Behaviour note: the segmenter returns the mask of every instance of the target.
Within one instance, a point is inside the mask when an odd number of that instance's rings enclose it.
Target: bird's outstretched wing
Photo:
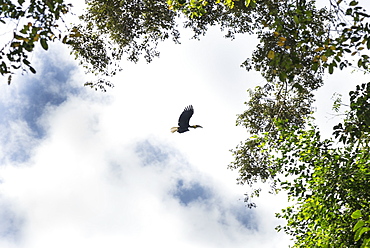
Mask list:
[[[194,112],[193,107],[194,106],[190,105],[186,107],[182,113],[179,118],[178,124],[180,128],[185,128],[186,130],[189,126],[189,121],[192,116]]]

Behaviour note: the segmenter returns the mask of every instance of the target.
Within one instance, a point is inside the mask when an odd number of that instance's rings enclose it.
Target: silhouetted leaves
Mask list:
[[[322,75],[326,71],[330,74],[334,74],[337,68],[343,69],[349,66],[357,66],[359,70],[369,71],[369,48],[370,26],[367,21],[369,16],[356,0],[348,3],[330,1],[331,11],[316,8],[315,1],[261,1],[255,8],[261,27],[257,32],[260,43],[251,58],[246,60],[243,65],[249,70],[254,69],[261,72],[266,81],[265,85],[249,91],[249,98],[246,111],[237,117],[237,125],[244,126],[252,137],[241,143],[232,152],[235,160],[228,167],[239,172],[238,183],[249,185],[252,189],[252,193],[246,195],[247,206],[254,207],[251,197],[260,195],[260,188],[254,185],[258,182],[269,183],[273,194],[285,190],[294,204],[276,215],[287,220],[287,225],[278,227],[294,237],[295,247],[359,247],[368,242],[369,234],[368,230],[353,232],[352,228],[355,224],[350,214],[359,209],[369,214],[370,206],[370,169],[369,165],[370,155],[369,143],[370,119],[370,83],[357,86],[356,90],[350,92],[350,108],[344,121],[334,127],[334,139],[322,139],[317,127],[313,125],[312,113],[314,110],[311,106],[314,100],[313,92],[323,85]],[[347,60],[348,56],[357,56],[355,65]]]
[[[63,3],[63,0],[33,0],[29,1],[19,0],[17,1],[5,0],[0,3],[0,19],[3,24],[10,23],[15,20],[19,23],[22,21],[27,21],[27,23],[15,29],[12,40],[4,43],[4,47],[0,49],[0,75],[12,74],[17,70],[36,72],[36,71],[31,65],[28,59],[29,54],[33,52],[36,44],[39,40],[43,49],[48,50],[48,41],[53,41],[56,37],[56,33],[61,32],[56,28],[58,27],[57,22],[68,12],[71,5]],[[11,77],[8,77],[8,84],[10,84]]]

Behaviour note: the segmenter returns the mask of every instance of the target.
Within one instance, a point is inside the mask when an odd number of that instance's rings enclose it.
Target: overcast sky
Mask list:
[[[280,223],[273,214],[286,205],[286,198],[264,194],[256,200],[258,207],[252,210],[245,207],[242,196],[249,189],[236,184],[237,173],[228,170],[227,166],[233,159],[229,150],[249,136],[243,128],[235,126],[236,116],[245,110],[246,90],[264,82],[257,72],[247,72],[239,66],[250,54],[256,44],[255,37],[238,35],[235,41],[226,40],[216,29],[212,29],[201,41],[190,40],[185,33],[180,46],[167,42],[160,45],[161,56],[150,64],[122,62],[124,70],[112,79],[115,86],[106,93],[97,92],[82,86],[88,78],[62,45],[53,44],[47,53],[39,50],[31,57],[38,74],[16,75],[10,87],[6,83],[6,78],[1,79],[0,90],[0,164],[0,246],[5,248],[126,247],[233,247],[263,248],[287,247],[290,238],[281,233],[276,233],[274,227]],[[360,75],[347,73],[335,77],[326,76],[327,85],[318,92],[318,121],[330,132],[330,125],[338,120],[332,118],[329,98],[335,91],[343,93],[346,100],[346,91],[357,83]],[[178,117],[186,106],[192,104],[195,111],[190,124],[203,125],[204,129],[196,129],[182,134],[170,132],[170,128],[177,125]],[[352,85],[348,77],[353,77]]]

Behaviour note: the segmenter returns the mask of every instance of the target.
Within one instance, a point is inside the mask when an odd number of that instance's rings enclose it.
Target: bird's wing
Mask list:
[[[192,116],[194,112],[193,107],[194,106],[190,105],[186,107],[180,116],[179,119],[178,123],[179,127],[183,127],[187,128],[189,125],[189,121]]]

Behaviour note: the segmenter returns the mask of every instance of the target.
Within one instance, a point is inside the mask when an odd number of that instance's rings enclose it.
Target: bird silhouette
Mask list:
[[[190,125],[189,122],[194,112],[193,106],[191,105],[190,105],[186,107],[182,113],[179,118],[178,123],[178,127],[172,127],[171,130],[172,133],[176,132],[181,133],[188,131],[189,131],[189,128],[202,128],[202,126],[198,125]]]

